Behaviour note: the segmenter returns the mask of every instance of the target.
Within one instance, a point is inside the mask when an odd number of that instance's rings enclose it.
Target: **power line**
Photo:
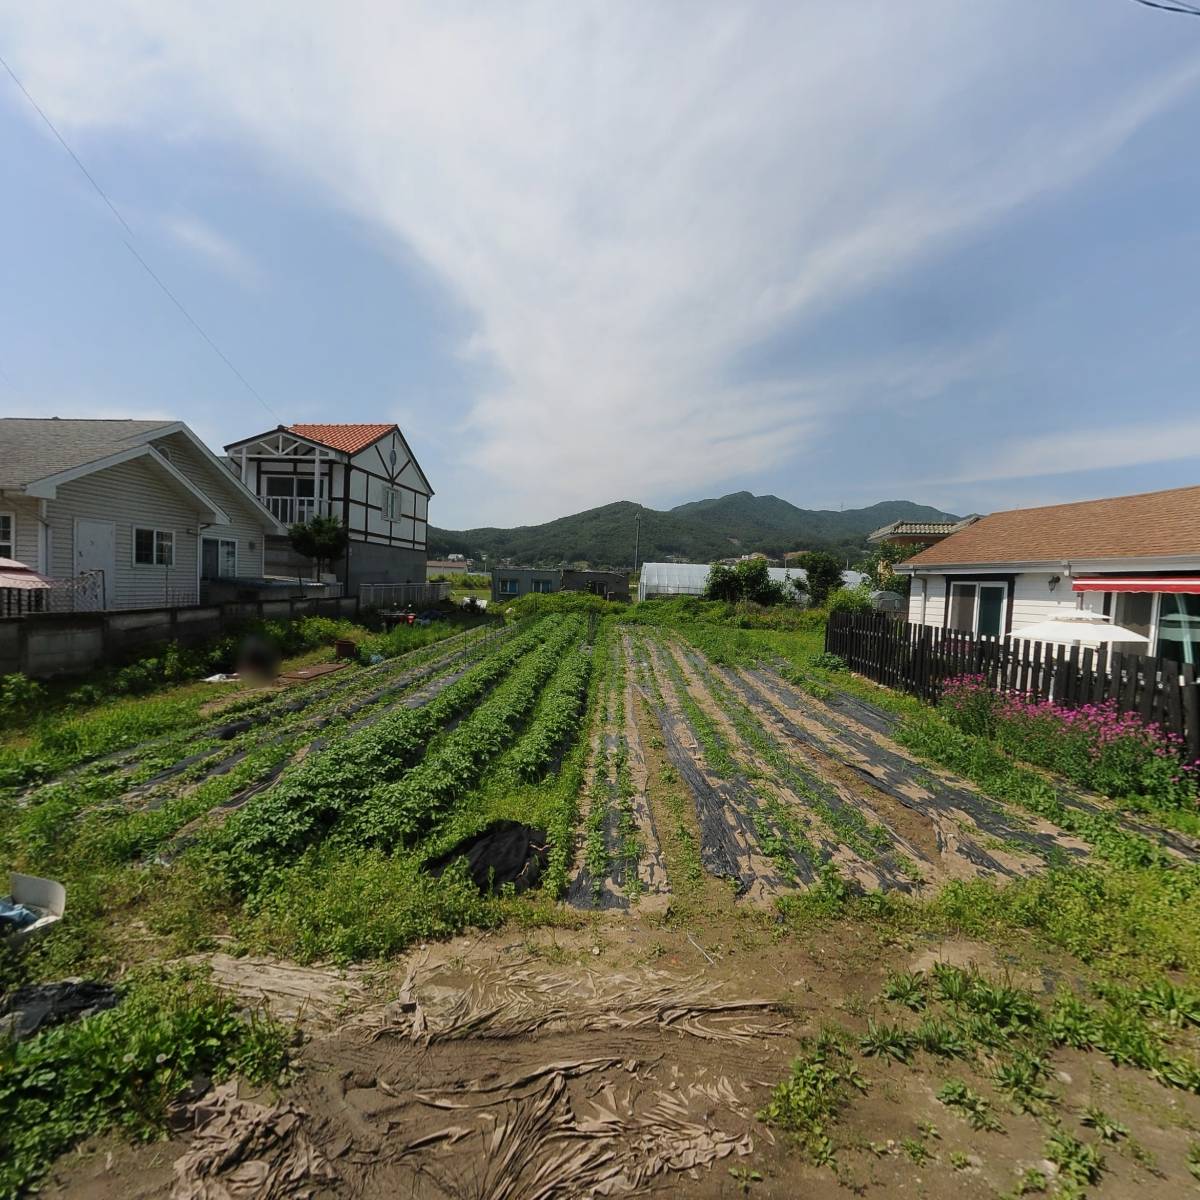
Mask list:
[[[1200,5],[1185,2],[1181,0],[1177,3],[1162,2],[1164,0],[1135,0],[1135,2],[1145,6],[1165,11],[1200,17]]]
[[[141,255],[129,239],[122,237],[122,243],[135,260],[239,381],[272,416],[279,417],[274,409],[234,364]],[[0,64],[117,220],[132,239],[136,237],[132,228],[101,186],[2,56],[0,56]]]

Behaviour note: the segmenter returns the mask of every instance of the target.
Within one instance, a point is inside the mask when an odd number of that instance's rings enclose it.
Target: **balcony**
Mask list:
[[[328,501],[315,499],[311,497],[271,496],[260,495],[258,499],[278,521],[285,525],[307,522],[314,516],[330,516],[330,505]]]

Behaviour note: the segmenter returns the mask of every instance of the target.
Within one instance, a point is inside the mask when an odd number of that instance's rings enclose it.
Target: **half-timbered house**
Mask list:
[[[396,424],[313,424],[286,425],[227,445],[225,449],[235,473],[283,525],[289,526],[317,515],[336,517],[349,532],[349,545],[346,557],[334,566],[350,595],[364,583],[412,583],[426,580],[426,535],[429,499],[434,492],[401,431]],[[267,542],[267,570],[269,574],[299,574],[312,566],[294,554],[286,537],[274,537]]]

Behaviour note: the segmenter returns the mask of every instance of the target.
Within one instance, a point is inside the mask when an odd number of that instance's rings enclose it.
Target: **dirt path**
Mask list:
[[[634,714],[634,691],[628,668],[629,647],[625,638],[610,648],[598,725],[592,732],[589,762],[586,774],[575,873],[568,888],[567,901],[575,907],[595,909],[627,909],[632,904],[645,913],[665,913],[670,901],[670,889],[657,831],[647,796],[647,774],[645,753]]]
[[[1016,960],[980,942],[880,943],[862,929],[832,927],[802,939],[732,942],[703,958],[684,933],[611,913],[595,929],[463,937],[414,951],[380,978],[215,956],[216,978],[252,1004],[263,1000],[282,1016],[300,1011],[310,1038],[300,1052],[301,1072],[277,1095],[218,1088],[181,1113],[171,1142],[132,1146],[111,1136],[61,1160],[44,1194],[82,1200],[284,1197],[447,1200],[547,1200],[648,1195],[708,1200],[922,1196],[932,1200],[1006,1195],[1029,1168],[1054,1174],[1044,1154],[1047,1126],[1035,1114],[1015,1112],[988,1085],[989,1064],[920,1056],[908,1064],[858,1057],[862,1083],[829,1126],[835,1163],[817,1167],[756,1117],[797,1052],[822,1029],[840,1026],[851,1043],[883,1014],[877,998],[888,971],[928,969],[934,963],[972,964],[993,978],[1018,980],[1046,1000],[1063,979],[1062,962],[1034,956]],[[1186,1158],[1200,1115],[1200,1098],[1162,1085],[1101,1055],[1058,1051],[1050,1080],[1063,1128],[1094,1141],[1077,1117],[1087,1104],[1101,1107],[1130,1130],[1125,1141],[1104,1147],[1105,1174],[1086,1194],[1103,1200],[1143,1194],[1181,1199],[1195,1193]],[[979,1132],[935,1098],[950,1074],[989,1096],[1002,1129]],[[336,1022],[325,1021],[305,992],[340,1012]]]

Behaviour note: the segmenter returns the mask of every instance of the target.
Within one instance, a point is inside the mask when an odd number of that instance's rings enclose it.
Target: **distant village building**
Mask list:
[[[456,556],[452,555],[445,559],[428,559],[426,565],[427,574],[431,576],[439,574],[468,574],[471,564],[461,555]]]
[[[569,568],[558,569],[503,566],[492,572],[492,599],[498,602],[510,601],[531,593],[544,594],[562,591],[590,593],[610,600],[630,600],[630,592],[627,574],[620,572],[584,570]]]
[[[868,542],[878,545],[884,543],[908,546],[930,546],[960,531],[980,519],[978,515],[973,514],[955,521],[925,521],[897,520],[868,534]]]
[[[642,564],[638,588],[638,601],[661,597],[683,595],[702,596],[706,589],[710,568],[710,564],[697,564],[657,562]],[[807,582],[807,573],[803,568],[767,568],[770,580],[785,585],[795,580]],[[867,577],[859,572],[847,570],[842,573],[842,583],[849,587],[857,586]]]

